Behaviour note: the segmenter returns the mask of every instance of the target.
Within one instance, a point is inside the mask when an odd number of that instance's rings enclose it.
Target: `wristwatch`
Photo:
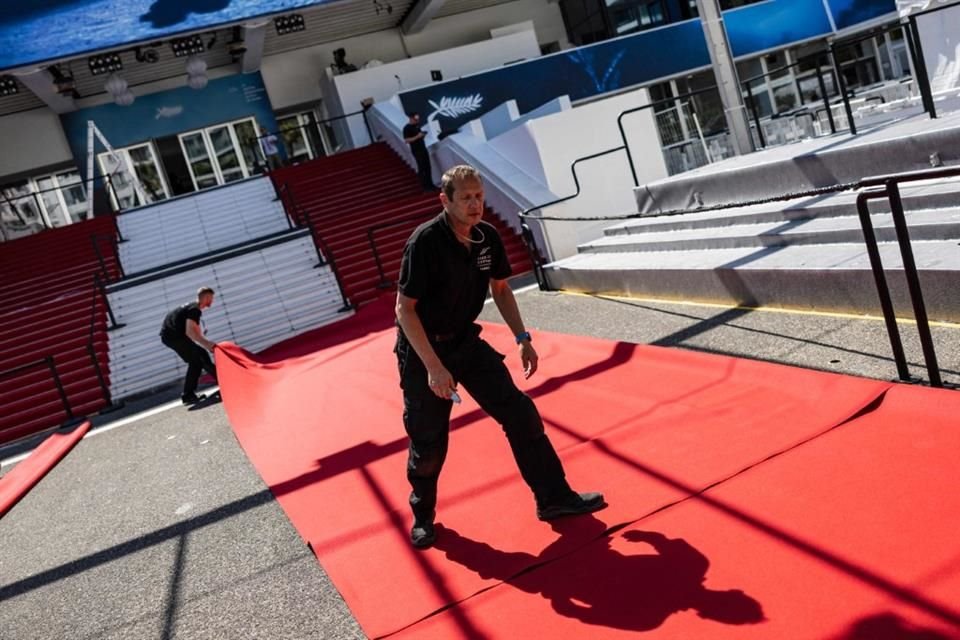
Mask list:
[[[527,331],[523,332],[515,336],[516,342],[519,345],[525,340],[532,342],[531,334]]]

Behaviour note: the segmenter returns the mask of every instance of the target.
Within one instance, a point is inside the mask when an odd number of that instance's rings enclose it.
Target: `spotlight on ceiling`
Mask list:
[[[79,98],[80,96],[76,89],[75,82],[72,72],[69,67],[65,70],[58,65],[53,65],[47,68],[53,79],[58,94],[66,97]]]
[[[135,57],[138,62],[151,64],[159,62],[159,53],[154,49],[149,47],[143,48],[138,46],[134,48]]]
[[[278,35],[284,35],[295,32],[305,30],[305,22],[303,16],[299,14],[291,14],[286,16],[281,16],[274,19],[275,25]]]
[[[185,57],[206,51],[203,40],[200,35],[171,40],[170,42],[173,53],[177,57]]]
[[[121,70],[123,66],[119,53],[109,53],[105,54],[92,56],[88,58],[88,63],[91,74],[96,75],[111,73]]]
[[[19,89],[16,80],[10,76],[0,76],[0,97],[5,97],[19,93]]]

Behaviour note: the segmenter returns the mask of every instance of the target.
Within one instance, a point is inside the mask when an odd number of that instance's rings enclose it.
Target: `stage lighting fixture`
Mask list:
[[[138,62],[151,64],[159,62],[159,54],[154,48],[142,48],[138,46],[134,48],[135,57]]]
[[[0,76],[0,97],[5,97],[19,93],[19,89],[15,79],[10,76]]]
[[[284,35],[295,32],[305,30],[305,22],[303,16],[299,14],[292,14],[285,16],[281,16],[274,19],[275,25],[278,35]]]
[[[106,54],[96,55],[88,58],[88,64],[91,74],[95,76],[103,74],[112,73],[121,70],[123,66],[119,53],[108,53]]]
[[[206,51],[203,40],[200,35],[196,35],[183,38],[171,40],[170,44],[173,52],[176,57],[185,57]]]

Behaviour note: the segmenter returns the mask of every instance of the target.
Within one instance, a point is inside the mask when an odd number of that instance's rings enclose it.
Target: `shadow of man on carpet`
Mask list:
[[[563,540],[563,536],[536,556],[522,552],[504,552],[443,527],[434,546],[445,553],[447,558],[477,572],[481,577],[500,579],[525,592],[542,595],[557,613],[589,624],[633,631],[649,631],[662,625],[671,614],[692,609],[702,618],[735,625],[760,623],[765,619],[761,604],[740,590],[710,590],[703,585],[710,560],[683,539],[671,539],[658,532],[633,530],[611,536],[605,534],[569,556],[556,559],[552,548]],[[613,547],[623,547],[623,541],[645,545],[638,554],[624,553]],[[520,566],[528,567],[512,575],[498,575],[500,568]]]

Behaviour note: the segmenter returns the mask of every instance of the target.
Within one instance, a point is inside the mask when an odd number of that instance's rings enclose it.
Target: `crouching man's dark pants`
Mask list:
[[[212,359],[207,351],[186,337],[181,337],[162,335],[161,340],[165,346],[175,351],[188,366],[183,387],[183,396],[189,396],[195,394],[202,371],[205,370],[216,379],[216,369]]]
[[[571,492],[560,461],[544,430],[541,418],[532,400],[517,388],[503,362],[504,357],[478,336],[479,327],[461,339],[432,343],[436,352],[457,383],[469,392],[483,410],[498,422],[506,435],[521,475],[532,491],[538,505],[544,505],[564,498]],[[409,440],[407,476],[412,488],[410,503],[416,519],[432,521],[437,501],[437,483],[447,452],[452,401],[439,398],[429,388],[426,369],[414,350],[401,334],[398,338],[396,349],[404,398],[404,424]]]

